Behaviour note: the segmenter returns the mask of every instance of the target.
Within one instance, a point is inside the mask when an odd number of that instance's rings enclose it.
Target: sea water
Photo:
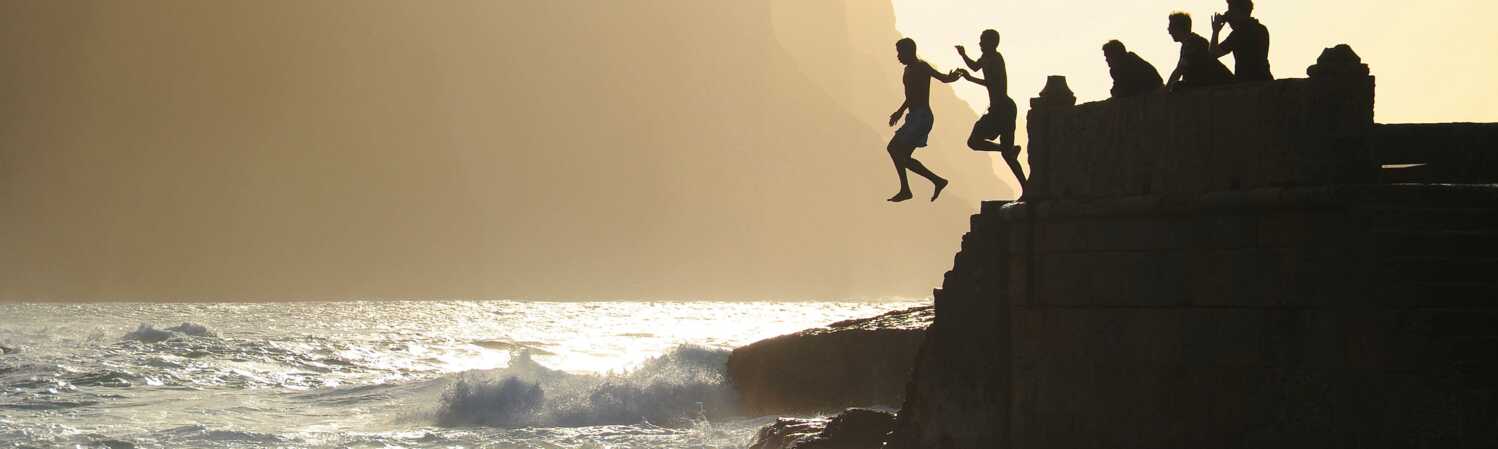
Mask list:
[[[438,448],[742,448],[771,417],[739,416],[724,370],[730,349],[764,338],[917,305],[912,302],[846,303],[812,302],[662,302],[366,301],[359,302],[190,304],[0,304],[0,447],[130,448],[393,447]]]

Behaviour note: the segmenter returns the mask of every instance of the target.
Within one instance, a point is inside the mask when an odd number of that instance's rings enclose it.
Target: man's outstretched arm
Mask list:
[[[969,70],[976,71],[980,71],[982,68],[978,61],[973,60],[966,54],[964,46],[958,45],[956,48],[959,54],[967,66]]]
[[[956,81],[961,78],[961,74],[968,73],[960,69],[956,69],[946,74],[939,73],[933,66],[926,64],[926,68],[930,76],[935,79],[944,83],[951,83]]]
[[[973,83],[984,86],[988,86],[988,82],[984,79],[974,76],[969,73],[964,72],[961,75],[963,78]]]

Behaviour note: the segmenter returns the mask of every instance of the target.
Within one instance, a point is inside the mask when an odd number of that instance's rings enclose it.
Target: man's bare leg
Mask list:
[[[900,184],[900,188],[899,192],[887,200],[891,202],[900,202],[908,200],[913,197],[908,184],[908,179],[906,171],[907,165],[911,155],[914,151],[914,147],[897,144],[896,142],[891,142],[887,149],[897,172]]]
[[[911,157],[907,157],[907,165],[910,170],[924,177],[934,184],[934,189],[933,195],[930,201],[935,201],[939,196],[942,190],[950,183],[945,179],[937,175],[924,166],[921,162]]]
[[[1018,156],[1020,152],[1020,147],[1014,144],[1014,133],[1009,133],[1001,134],[998,146],[1002,148],[1001,153],[1006,163],[1012,171],[1021,187],[1021,196],[1027,189],[1028,181],[1018,160]]]
[[[1022,189],[1022,194],[1027,188],[1028,182],[1021,166],[1018,161],[1019,146],[1014,146],[1012,151],[1007,151],[1002,153],[1003,158],[1015,176]]]

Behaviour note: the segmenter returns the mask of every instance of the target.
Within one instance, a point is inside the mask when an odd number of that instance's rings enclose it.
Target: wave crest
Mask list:
[[[703,420],[716,420],[736,416],[737,398],[725,379],[725,369],[729,351],[687,345],[678,347],[643,364],[640,368],[620,374],[581,375],[552,370],[534,361],[527,351],[513,357],[509,368],[461,374],[443,395],[435,417],[441,426],[486,426],[506,428],[533,427],[572,427],[637,424],[643,422],[671,427],[685,427]]]
[[[217,335],[205,326],[198,324],[187,322],[174,327],[162,329],[156,329],[151,323],[141,323],[136,330],[129,332],[122,336],[122,340],[139,341],[145,343],[156,343],[178,337],[217,337]]]

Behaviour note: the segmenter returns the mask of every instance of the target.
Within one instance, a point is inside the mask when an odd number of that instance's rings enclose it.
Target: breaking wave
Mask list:
[[[508,368],[459,374],[442,396],[435,416],[438,424],[445,427],[484,426],[506,428],[537,427],[574,427],[647,423],[669,427],[685,427],[704,420],[718,420],[735,416],[737,398],[726,381],[725,372],[729,351],[684,345],[647,361],[639,368],[619,374],[573,374],[550,369],[534,361],[528,352],[521,352],[512,359]]]
[[[179,337],[216,337],[217,335],[205,326],[193,323],[183,323],[177,326],[163,329],[156,329],[151,323],[142,323],[133,331],[129,332],[122,336],[122,340],[139,341],[145,343],[156,343]]]

